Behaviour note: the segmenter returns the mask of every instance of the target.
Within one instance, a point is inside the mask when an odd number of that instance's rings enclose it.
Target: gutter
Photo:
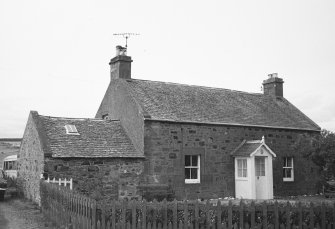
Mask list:
[[[160,119],[146,118],[145,116],[144,121],[153,121],[162,122],[177,123],[194,124],[213,125],[228,126],[247,127],[254,127],[263,128],[274,129],[291,130],[310,131],[317,132],[321,132],[321,129],[315,129],[303,128],[287,127],[271,126],[261,125],[243,124],[235,123],[231,123],[211,122],[207,122],[187,121],[180,121],[168,119]]]

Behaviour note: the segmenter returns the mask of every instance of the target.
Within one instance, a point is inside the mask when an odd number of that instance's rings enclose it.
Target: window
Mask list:
[[[254,175],[259,176],[265,176],[265,157],[255,157],[255,170],[256,174]]]
[[[185,183],[200,183],[200,155],[185,155]]]
[[[284,157],[283,160],[283,181],[294,181],[293,161],[293,157]]]
[[[247,159],[237,159],[237,176],[240,177],[247,177]]]
[[[79,134],[77,130],[75,125],[65,125],[66,133],[67,134],[79,135]]]

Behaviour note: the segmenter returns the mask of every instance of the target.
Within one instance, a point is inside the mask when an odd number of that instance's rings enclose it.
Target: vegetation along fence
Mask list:
[[[175,201],[169,202],[165,201],[159,202],[155,201],[151,202],[141,201],[115,201],[108,205],[98,204],[96,201],[78,194],[64,187],[41,182],[42,210],[47,217],[58,225],[69,228],[100,229],[118,228],[127,229],[149,228],[150,229],[169,229],[210,228],[225,229],[252,228],[263,229],[267,228],[280,229],[298,229],[310,228],[335,229],[335,207],[333,202],[331,205],[323,203],[317,205],[312,203],[285,203],[274,201],[270,202],[238,201],[208,201],[204,202],[194,201]]]

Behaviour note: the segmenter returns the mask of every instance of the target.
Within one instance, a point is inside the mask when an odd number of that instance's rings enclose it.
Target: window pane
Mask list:
[[[243,168],[246,169],[247,167],[247,160],[245,159],[243,159]]]
[[[288,168],[284,168],[286,169],[283,169],[283,177],[286,178],[291,178],[292,176],[292,169]]]
[[[191,156],[192,160],[192,166],[197,166],[198,162],[198,156]]]
[[[190,175],[191,171],[190,170],[192,169],[186,168],[185,169],[185,179],[189,179],[192,177]]]
[[[258,157],[260,158],[255,158],[255,163],[256,169],[255,167],[256,175],[257,176],[265,176],[265,158],[263,157]]]
[[[242,169],[242,161],[243,160],[239,159],[237,161],[238,168],[239,170]]]
[[[247,169],[243,169],[243,177],[247,177]]]
[[[190,166],[191,164],[191,156],[189,155],[185,155],[185,166]]]
[[[242,177],[242,169],[238,169],[238,177]]]
[[[287,167],[292,167],[292,160],[293,162],[292,157],[288,157],[290,158],[287,158]]]
[[[198,178],[197,174],[197,170],[199,169],[196,168],[192,168],[191,171],[191,179],[197,179]]]

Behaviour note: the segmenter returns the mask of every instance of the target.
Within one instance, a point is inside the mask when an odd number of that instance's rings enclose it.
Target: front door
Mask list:
[[[268,177],[266,166],[267,168],[267,158],[269,157],[263,156],[255,156],[255,177],[256,195],[256,199],[266,199],[268,198],[268,194],[267,175]]]

